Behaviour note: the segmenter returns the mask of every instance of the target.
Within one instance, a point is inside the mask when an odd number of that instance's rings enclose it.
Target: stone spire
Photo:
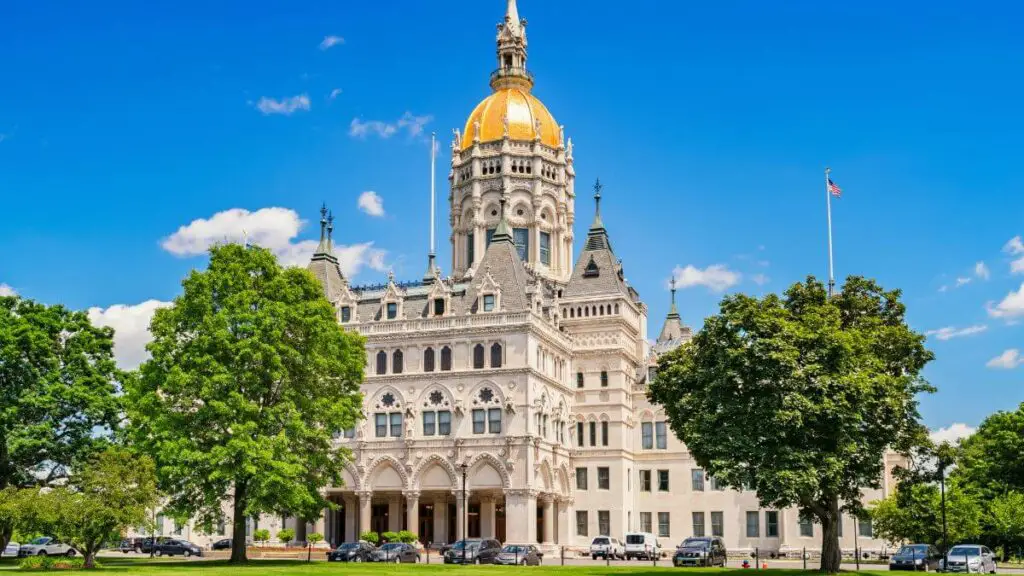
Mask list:
[[[680,341],[684,337],[684,333],[689,336],[689,329],[683,327],[679,313],[677,308],[675,299],[676,291],[676,280],[674,274],[670,281],[671,301],[671,305],[664,324],[656,343],[661,344]]]
[[[320,241],[307,268],[311,272],[317,277],[324,289],[325,294],[332,303],[337,302],[340,295],[347,285],[347,281],[341,272],[338,260],[333,253],[333,240],[334,220],[333,216],[324,203],[320,210]]]
[[[604,248],[611,250],[610,240],[600,215],[600,209],[601,193],[603,186],[598,178],[594,184],[595,214],[594,219],[588,233],[588,238],[585,247],[586,250],[592,250]]]
[[[332,210],[328,212],[327,223],[327,243],[328,253],[333,254],[333,232],[334,228],[333,223],[334,219],[333,216],[333,212]]]
[[[504,242],[514,243],[510,225],[507,222],[505,210],[507,200],[503,196],[500,200],[500,211],[499,222],[491,239],[491,243]]]
[[[328,220],[327,218],[328,212],[325,202],[320,209],[321,218],[320,221],[320,240],[315,252],[314,251],[314,256],[323,255],[331,255],[330,242],[328,234]],[[333,231],[333,224],[331,224],[331,228]]]

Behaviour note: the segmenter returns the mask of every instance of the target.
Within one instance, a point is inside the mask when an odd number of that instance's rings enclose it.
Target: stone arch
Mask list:
[[[424,388],[417,401],[417,408],[429,410],[450,410],[454,408],[455,404],[454,398],[450,390],[439,383],[433,383]],[[432,397],[436,398],[435,391],[439,391],[442,395],[441,404],[435,404]]]
[[[549,461],[546,457],[541,463],[536,474],[536,479],[540,481],[536,484],[544,491],[549,492],[553,492],[555,487],[554,479]]]
[[[409,479],[404,467],[397,459],[390,455],[383,455],[374,461],[370,466],[362,485],[368,489],[375,490],[385,489],[398,490],[405,490],[409,484]]]
[[[589,422],[595,422],[597,421],[597,417],[593,414],[589,414],[586,419],[588,423]]]
[[[646,421],[652,421],[654,418],[654,414],[651,410],[645,409],[641,413],[639,418],[641,422]]]
[[[609,422],[610,420],[609,416],[605,413],[603,413],[599,416],[599,420],[602,422]]]
[[[470,462],[467,474],[468,488],[472,489],[488,487],[503,488],[510,488],[510,479],[507,471],[504,465],[498,458],[487,452],[476,455]],[[496,474],[497,478],[485,476],[487,474],[491,473]],[[484,480],[479,486],[475,481],[475,479]],[[492,484],[499,484],[493,487]]]
[[[405,399],[403,394],[395,387],[389,385],[383,387],[375,393],[369,405],[373,411],[382,410],[393,410],[404,409],[405,405]],[[387,407],[381,403],[386,393],[392,394],[394,398],[394,405]]]
[[[502,406],[504,402],[504,396],[500,386],[496,383],[489,380],[483,380],[472,388],[466,397],[470,406],[478,406],[482,407],[491,406]],[[481,396],[481,391],[486,388],[491,390],[492,394],[490,401],[485,401]]]
[[[363,489],[360,475],[354,463],[350,461],[346,461],[343,466],[342,477],[344,487],[350,490],[355,491]]]
[[[459,476],[456,472],[454,467],[448,459],[437,453],[426,456],[413,473],[413,484],[415,489],[430,488],[449,488],[454,489],[458,488],[458,480]],[[447,476],[448,486],[441,485],[438,475],[434,474],[435,469],[440,469]]]
[[[555,469],[555,473],[557,493],[562,496],[571,497],[572,487],[569,478],[569,474],[567,469],[567,465],[563,463],[562,465]]]

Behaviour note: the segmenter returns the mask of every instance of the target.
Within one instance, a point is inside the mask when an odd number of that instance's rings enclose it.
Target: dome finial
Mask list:
[[[330,221],[328,219],[328,210],[325,203],[323,203],[320,212],[321,217],[320,222],[320,241],[314,254],[329,254],[331,253],[329,236],[328,231],[329,222],[330,222],[330,230],[333,230],[333,216]]]
[[[595,211],[597,216],[600,217],[600,209],[601,191],[603,190],[603,186],[598,178],[595,183],[594,187],[595,195],[594,193],[595,205]]]

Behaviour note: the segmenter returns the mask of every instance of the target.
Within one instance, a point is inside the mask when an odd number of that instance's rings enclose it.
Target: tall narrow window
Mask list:
[[[588,489],[588,479],[587,475],[588,469],[584,467],[577,467],[576,470],[576,485],[577,490],[582,490],[584,491]]]
[[[692,512],[693,536],[696,537],[705,537],[705,516],[704,512]]]
[[[490,312],[494,310],[495,304],[495,296],[492,294],[488,294],[483,296],[483,311]]]
[[[658,490],[661,492],[669,492],[670,489],[669,484],[669,470],[657,470],[658,478]]]
[[[606,511],[598,511],[599,529],[599,533],[603,535],[611,533],[610,522],[610,511],[604,510]]]
[[[588,511],[576,511],[576,528],[578,536],[588,536]]]
[[[658,536],[666,538],[670,537],[670,514],[667,512],[658,512]]]
[[[513,238],[519,257],[523,262],[527,262],[529,257],[529,229],[525,228],[515,228],[513,231]]]
[[[376,374],[381,375],[386,374],[387,368],[387,353],[384,351],[379,351],[376,356]]]
[[[591,421],[589,424],[589,444],[591,447],[596,446],[596,440],[597,436],[596,431],[596,422]]]
[[[746,511],[746,537],[751,538],[758,538],[760,535],[759,527],[760,519],[760,514],[756,511]]]
[[[375,416],[375,436],[379,438],[386,437],[388,429],[388,415],[384,413],[377,413]]]
[[[601,387],[608,387],[609,380],[608,378],[608,374],[605,370],[600,373],[600,379]]]
[[[435,298],[434,301],[434,316],[443,316],[445,312],[445,300],[442,298]]]
[[[579,448],[584,446],[584,425],[581,421],[576,424],[576,434]]]
[[[480,369],[484,368],[484,346],[478,343],[473,350],[473,365],[474,369]]]
[[[390,436],[395,437],[401,437],[402,433],[403,416],[402,413],[390,413]]]
[[[640,488],[640,492],[651,492],[651,470],[639,470]]]
[[[488,410],[488,433],[495,434],[501,433],[501,428],[502,424],[501,419],[501,408],[492,408]]]
[[[474,262],[475,258],[475,234],[471,232],[467,234],[467,259],[466,266],[467,268],[472,266]]]
[[[446,410],[438,412],[438,434],[442,436],[449,436],[451,433],[451,412]]]
[[[598,490],[610,490],[610,467],[597,467],[598,485]]]
[[[493,343],[490,349],[490,364],[492,368],[500,368],[502,365],[502,348],[501,344]]]
[[[351,308],[348,306],[343,306],[341,309],[341,322],[346,323],[350,322],[351,318]]]
[[[806,519],[801,519],[799,525],[799,531],[801,537],[814,537],[814,529],[813,524],[810,520]]]
[[[386,316],[388,320],[397,318],[397,303],[387,303],[386,308]]]
[[[584,386],[584,376],[582,372],[577,372],[576,378],[576,382],[577,388],[583,388]]]
[[[452,353],[450,347],[444,346],[441,350],[441,371],[452,371]]]
[[[435,435],[436,427],[436,412],[423,412],[423,432],[424,436],[431,436]]]
[[[779,537],[778,520],[778,511],[765,511],[765,532],[767,537]]]
[[[608,446],[609,442],[609,422],[603,421],[601,424],[601,446]]]
[[[429,347],[424,350],[423,362],[423,366],[424,372],[433,372],[435,369],[435,353],[433,349]]]
[[[722,511],[711,512],[712,536],[724,537],[724,515]]]
[[[858,536],[866,538],[873,538],[873,528],[872,521],[870,517],[863,518],[858,518]]]
[[[717,478],[713,476],[710,479],[710,489],[713,491],[722,491],[723,487]]]
[[[486,411],[482,409],[475,409],[472,411],[473,431],[474,434],[483,434],[486,430]]]
[[[641,426],[642,434],[642,449],[653,449],[654,444],[653,431],[653,422],[643,422]]]
[[[392,362],[392,372],[395,374],[401,374],[403,371],[403,354],[401,350],[397,350],[393,353]]]
[[[539,247],[540,253],[540,263],[546,266],[550,266],[551,262],[550,241],[550,233],[546,232],[540,232],[540,243]]]
[[[640,512],[640,531],[646,533],[652,533],[652,512]]]
[[[691,482],[693,491],[704,491],[705,473],[703,469],[691,469]]]
[[[663,420],[659,422],[656,422],[655,427],[657,445],[657,449],[667,449],[667,441],[666,424]]]

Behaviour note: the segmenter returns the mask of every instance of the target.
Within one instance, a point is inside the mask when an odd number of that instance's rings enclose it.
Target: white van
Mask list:
[[[628,560],[634,558],[648,560],[661,556],[661,550],[659,542],[652,533],[634,532],[630,532],[625,534],[625,558]]]

